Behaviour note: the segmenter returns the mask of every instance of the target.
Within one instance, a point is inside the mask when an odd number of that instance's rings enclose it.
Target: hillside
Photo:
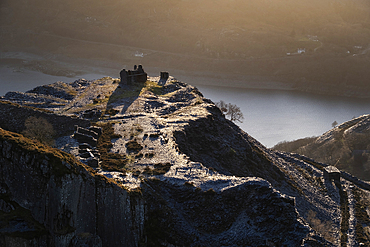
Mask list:
[[[41,54],[46,58],[35,69],[44,66],[56,56],[100,60],[102,64],[109,62],[116,64],[144,64],[148,67],[157,67],[181,71],[190,74],[210,74],[218,78],[236,78],[244,81],[244,87],[248,87],[248,82],[276,82],[285,83],[291,89],[311,92],[361,97],[369,97],[369,86],[364,79],[369,77],[369,50],[370,22],[368,18],[370,9],[369,2],[360,0],[352,1],[281,0],[265,1],[219,0],[221,1],[203,0],[173,1],[168,0],[110,1],[101,2],[92,0],[77,1],[45,1],[6,0],[1,2],[0,29],[2,38],[0,42],[1,52],[14,51],[25,51]],[[49,73],[62,73],[65,69],[62,65],[60,70],[49,69]],[[298,54],[299,49],[304,49],[305,53]]]
[[[273,147],[273,149],[290,152],[298,153],[314,159],[321,162],[333,165],[350,173],[362,179],[370,180],[369,161],[370,140],[369,137],[369,127],[370,115],[363,115],[343,123],[323,134],[322,136],[298,140],[291,142],[283,142]]]
[[[1,208],[0,242],[2,246],[11,246],[16,243],[26,246],[42,246],[59,245],[80,246],[84,244],[91,246],[307,246],[357,246],[361,243],[369,246],[369,217],[368,213],[370,185],[344,172],[340,172],[340,180],[333,180],[324,174],[326,165],[303,156],[274,151],[266,148],[223,116],[213,102],[207,99],[194,87],[171,77],[166,81],[159,81],[159,77],[150,77],[147,82],[122,85],[118,79],[107,77],[97,80],[80,80],[69,83],[56,83],[38,87],[25,93],[11,92],[2,97],[0,104],[0,118],[8,120],[0,123],[0,162]],[[45,119],[55,128],[55,149],[13,132],[25,133],[29,126],[26,122],[32,115]],[[46,129],[46,124],[40,126],[36,121],[35,126]],[[58,128],[58,122],[63,123],[63,128]]]

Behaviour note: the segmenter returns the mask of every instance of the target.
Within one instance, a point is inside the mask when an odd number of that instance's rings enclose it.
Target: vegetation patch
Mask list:
[[[128,160],[126,156],[124,155],[112,153],[107,153],[104,157],[104,159],[101,159],[102,161],[101,165],[103,169],[105,169],[109,171],[117,171],[126,172],[126,171],[125,167],[128,162]]]
[[[110,109],[105,111],[105,114],[107,114],[111,116],[113,116],[119,113],[119,111],[112,108]]]
[[[114,133],[113,124],[111,123],[104,123],[106,124],[101,124],[97,126],[102,127],[102,133],[99,137],[98,141],[97,142],[97,147],[101,155],[100,159],[102,168],[107,170],[110,171],[117,171],[126,172],[126,171],[125,167],[128,162],[128,159],[126,155],[111,153],[110,151],[113,146],[112,141],[112,139],[120,138],[121,136],[117,134]]]
[[[318,181],[314,179],[314,178],[311,174],[310,175],[308,171],[298,165],[294,162],[290,163],[301,173],[303,177],[313,185],[315,186],[316,185],[315,182],[319,182]],[[319,177],[315,177],[319,179],[318,180],[322,183],[320,178]]]
[[[169,163],[164,163],[166,164],[160,163],[156,163],[158,164],[155,164],[153,169],[152,169],[148,166],[144,169],[144,173],[148,174],[149,175],[162,175],[168,172],[171,167],[171,164]]]
[[[157,84],[159,83],[151,81],[146,81],[144,84],[144,86],[141,91],[140,94],[141,95],[145,93],[147,91],[149,91],[157,95],[162,95],[163,91],[163,86]]]
[[[46,145],[53,146],[55,142],[55,138],[56,134],[54,129],[52,125],[45,119],[41,117],[38,118],[33,116],[30,116],[30,117],[26,119],[24,124],[26,128],[22,133],[25,136],[31,139],[34,139]]]
[[[286,179],[287,183],[299,193],[303,196],[305,196],[305,195],[302,189],[301,188],[296,182],[294,178],[291,174],[281,167],[277,167],[289,178]]]
[[[333,226],[331,221],[321,221],[317,216],[316,218],[317,213],[314,211],[310,210],[308,213],[307,218],[307,220],[312,228],[319,233],[327,240],[334,242],[335,239],[334,238],[332,234],[333,230]]]
[[[136,140],[132,140],[126,143],[126,147],[129,152],[137,153],[143,149],[143,148]]]
[[[303,159],[301,159],[307,163],[311,164],[313,166],[322,171],[324,171],[324,167],[321,165],[315,162],[309,160]]]
[[[156,164],[154,166],[155,169],[153,171],[153,175],[159,175],[167,173],[171,167],[171,164],[169,163],[164,163],[166,164],[160,163]]]
[[[4,104],[11,105],[17,107],[21,107],[34,110],[43,112],[48,113],[53,113],[55,112],[46,109],[40,108],[24,105],[21,106],[21,105],[11,102],[7,101],[0,100],[0,104]]]
[[[308,138],[304,138],[291,141],[283,141],[278,143],[274,146],[273,147],[274,150],[277,150],[287,152],[298,153],[298,150],[302,147],[307,145],[313,142],[318,138],[316,137],[306,137]]]
[[[138,97],[141,91],[142,87],[141,86],[137,86],[133,88],[128,90],[127,89],[123,89],[121,88],[117,90],[116,91],[111,97],[110,100],[113,101],[118,100],[124,98],[134,97]],[[116,93],[117,91],[117,95]],[[113,99],[112,97],[113,95]]]
[[[271,164],[272,162],[270,158],[266,156],[264,152],[258,148],[253,146],[252,145],[252,149],[255,154],[259,157],[261,161],[267,163]]]

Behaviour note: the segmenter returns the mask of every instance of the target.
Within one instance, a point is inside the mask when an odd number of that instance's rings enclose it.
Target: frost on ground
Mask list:
[[[47,90],[56,92],[45,100],[45,96],[37,96],[43,89],[36,90],[31,93],[8,95],[10,101],[12,96],[18,103],[33,105],[33,99],[43,108],[68,116],[88,119],[94,125],[110,124],[115,134],[110,138],[108,152],[115,165],[120,158],[124,162],[113,169],[107,169],[99,165],[94,168],[96,172],[114,180],[124,188],[134,191],[140,189],[153,203],[147,210],[152,213],[161,208],[166,208],[168,212],[163,219],[174,225],[174,230],[161,225],[168,235],[168,239],[181,238],[184,242],[189,241],[188,237],[181,236],[181,232],[191,235],[198,246],[224,246],[238,242],[242,246],[255,246],[259,245],[276,246],[285,244],[289,246],[309,246],[314,243],[318,246],[354,246],[358,244],[354,234],[356,220],[354,216],[353,197],[348,181],[342,177],[342,188],[348,191],[349,217],[348,243],[341,243],[341,213],[340,187],[323,176],[323,165],[300,155],[278,152],[267,149],[233,123],[227,120],[213,102],[207,99],[194,87],[170,77],[167,81],[160,81],[160,77],[152,77],[144,84],[120,85],[118,79],[107,77],[93,81],[80,80],[67,85],[50,86]],[[57,138],[55,146],[78,157],[80,144],[71,136]],[[199,214],[203,215],[205,219],[198,219]],[[207,234],[202,233],[196,229],[203,229]],[[284,240],[284,234],[292,237]],[[63,95],[64,99],[55,99]]]

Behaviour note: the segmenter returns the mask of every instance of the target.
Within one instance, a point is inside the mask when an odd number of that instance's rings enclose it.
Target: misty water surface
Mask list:
[[[59,81],[63,81],[67,83],[72,82],[75,80],[82,78],[89,80],[100,78],[104,77],[106,75],[96,74],[86,74],[82,76],[69,77],[59,76],[54,76],[41,73],[36,71],[26,70],[15,70],[12,68],[4,67],[0,67],[0,96],[4,95],[10,91],[16,91],[25,92],[34,88],[38,86],[43,85],[50,84]]]
[[[244,117],[243,123],[237,123],[242,129],[266,146],[271,147],[280,141],[289,140],[293,140],[306,137],[317,136],[331,129],[332,123],[336,121],[340,123],[361,115],[370,113],[370,99],[360,99],[335,96],[319,95],[303,93],[291,91],[263,90],[232,88],[205,86],[198,86],[198,89],[202,92],[204,96],[211,99],[215,102],[222,100],[228,103],[232,103],[238,105],[242,110]]]

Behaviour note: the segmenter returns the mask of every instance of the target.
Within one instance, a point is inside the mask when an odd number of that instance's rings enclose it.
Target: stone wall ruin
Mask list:
[[[143,83],[147,81],[147,74],[144,70],[141,64],[137,66],[135,64],[134,69],[135,70],[131,70],[125,71],[127,70],[123,69],[120,71],[120,83],[124,85],[138,83]]]

